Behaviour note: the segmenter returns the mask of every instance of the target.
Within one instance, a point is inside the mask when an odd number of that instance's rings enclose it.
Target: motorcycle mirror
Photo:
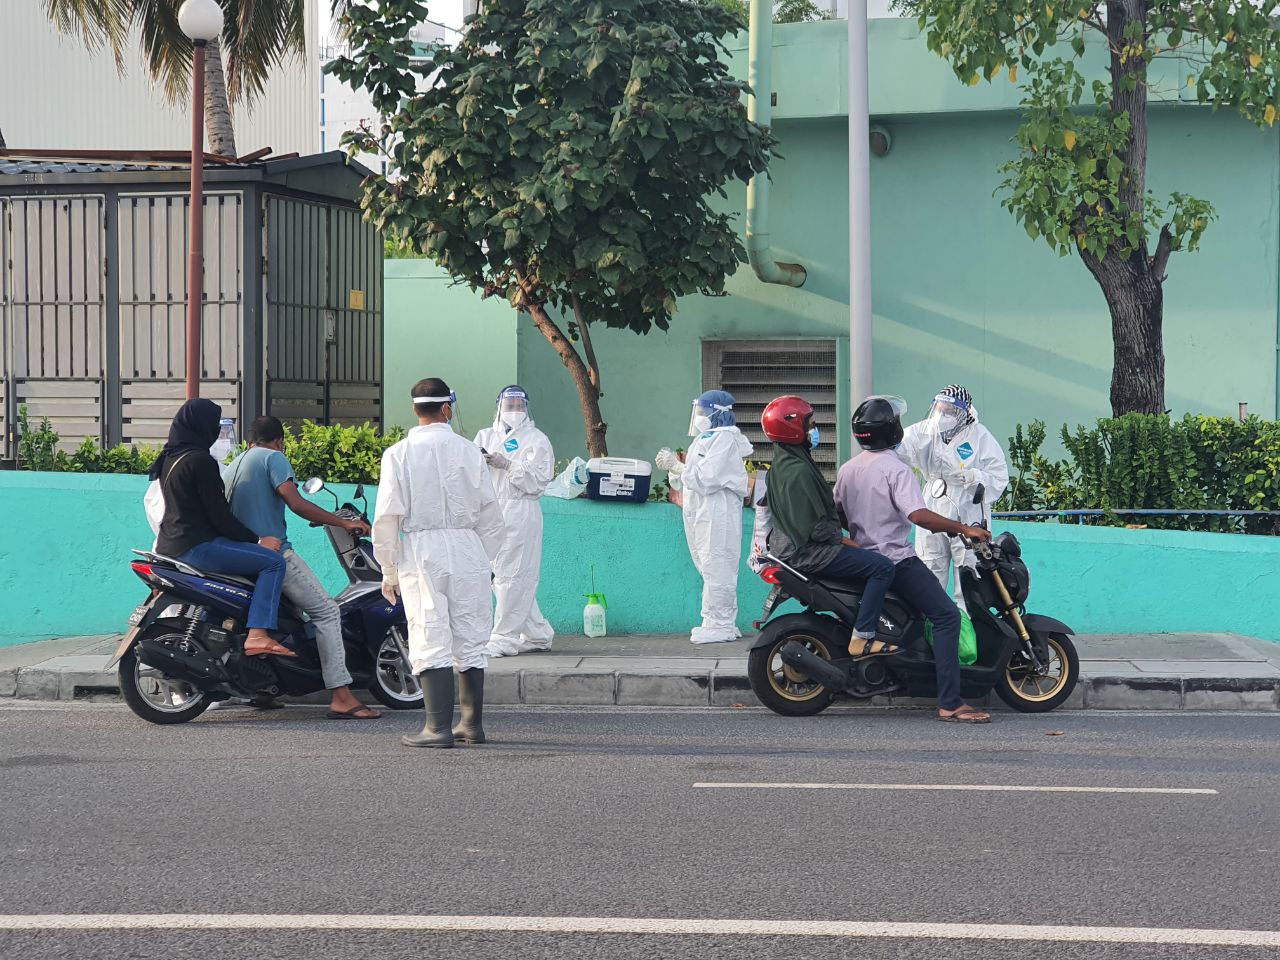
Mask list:
[[[362,483],[356,486],[353,496],[356,499],[365,499],[365,493]]]
[[[930,487],[929,494],[931,498],[938,500],[946,498],[948,491],[948,486],[945,478],[939,477],[933,481]]]
[[[985,486],[980,483],[977,486],[973,499],[973,504],[978,505],[982,504],[984,502],[985,494]]]
[[[319,477],[312,477],[304,482],[302,486],[302,491],[309,495],[313,495],[324,489],[324,483]]]

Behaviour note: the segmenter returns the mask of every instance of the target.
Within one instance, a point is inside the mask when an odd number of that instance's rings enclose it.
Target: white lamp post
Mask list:
[[[867,26],[867,0],[850,0],[848,7],[848,86],[849,188],[850,323],[851,379],[850,407],[854,410],[873,389],[870,207],[868,55]]]
[[[193,42],[191,181],[190,188],[187,340],[186,349],[186,399],[198,398],[202,367],[203,245],[203,185],[205,100],[204,94],[205,48],[207,43],[222,36],[223,12],[216,0],[185,0],[177,12],[180,30]]]

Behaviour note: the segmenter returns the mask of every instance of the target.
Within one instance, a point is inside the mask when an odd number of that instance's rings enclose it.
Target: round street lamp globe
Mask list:
[[[223,10],[215,0],[184,0],[178,12],[178,22],[183,33],[189,38],[198,43],[219,39],[223,26]]]

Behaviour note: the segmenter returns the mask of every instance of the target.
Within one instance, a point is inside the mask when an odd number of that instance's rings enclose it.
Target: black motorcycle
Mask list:
[[[170,724],[191,721],[220,699],[307,695],[325,689],[313,625],[286,600],[281,600],[277,634],[298,656],[244,656],[245,622],[255,582],[244,578],[200,571],[188,564],[147,551],[134,550],[141,557],[130,566],[152,591],[129,619],[130,626],[107,670],[118,662],[121,693],[134,714],[155,724]],[[347,665],[355,686],[365,686],[381,703],[393,709],[420,709],[423,695],[409,665],[405,615],[402,604],[389,605],[381,594],[381,571],[367,538],[354,536],[341,527],[325,527],[332,547],[350,582],[338,596]],[[364,509],[334,500],[337,516],[368,523],[362,488],[356,488]],[[303,485],[304,492],[312,495],[327,488],[315,477]]]
[[[773,586],[757,627],[762,627],[749,655],[748,675],[753,691],[764,705],[785,716],[812,716],[824,710],[838,697],[861,699],[887,695],[936,698],[935,664],[925,634],[923,617],[890,591],[881,614],[877,639],[901,647],[899,654],[853,659],[847,651],[862,592],[861,585],[804,574],[768,555],[760,577]],[[1014,710],[1029,713],[1049,712],[1068,700],[1078,681],[1081,668],[1068,626],[1050,617],[1024,612],[1031,579],[1014,534],[1005,532],[991,541],[966,541],[977,557],[976,570],[959,569],[963,595],[977,638],[977,661],[961,668],[961,695],[967,698],[981,698],[993,690]],[[804,605],[804,612],[770,618],[778,606],[790,597]]]

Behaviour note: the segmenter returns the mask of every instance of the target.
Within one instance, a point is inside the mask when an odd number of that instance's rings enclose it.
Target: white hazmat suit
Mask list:
[[[690,445],[680,477],[683,485],[683,516],[686,535],[693,562],[703,580],[701,624],[691,632],[691,641],[696,644],[733,641],[742,635],[737,628],[737,585],[741,556],[744,501],[748,491],[748,479],[744,460],[751,455],[753,447],[736,426],[722,426],[701,434]]]
[[[925,506],[932,511],[965,524],[975,525],[986,519],[991,507],[1003,494],[1008,484],[1008,466],[1002,449],[992,434],[978,421],[976,407],[970,406],[972,421],[958,430],[948,442],[932,420],[926,420],[907,427],[898,453],[900,457],[924,476]],[[954,600],[961,609],[966,611],[960,583],[959,569],[974,566],[975,558],[961,539],[917,528],[914,539],[917,555],[946,588],[951,566],[955,566]],[[936,497],[931,489],[939,478],[947,483],[946,496]],[[973,503],[979,484],[984,488],[981,502]]]
[[[413,428],[404,439],[390,447],[383,455],[373,528],[373,553],[383,568],[384,582],[398,583],[409,626],[408,644],[413,673],[451,667],[459,671],[486,668],[486,648],[493,628],[490,567],[502,544],[505,524],[484,457],[472,442],[456,434],[448,424],[436,423]]]
[[[549,439],[527,418],[514,429],[504,422],[501,411],[492,426],[479,432],[474,443],[490,453],[490,472],[505,521],[505,537],[493,565],[493,592],[496,599],[495,623],[487,646],[490,657],[509,656],[528,651],[549,649],[555,634],[553,628],[540,611],[536,598],[542,561],[543,517],[539,499],[554,476],[554,454]]]

